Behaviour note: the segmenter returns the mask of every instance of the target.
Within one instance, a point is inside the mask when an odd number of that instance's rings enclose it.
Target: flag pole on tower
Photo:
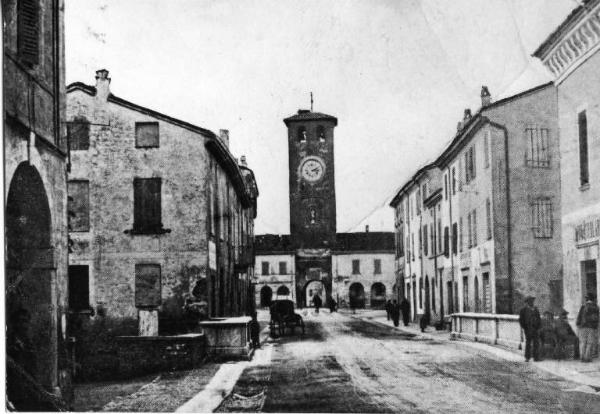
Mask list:
[[[313,94],[314,93],[310,92],[310,98],[311,108],[311,112],[313,112]]]

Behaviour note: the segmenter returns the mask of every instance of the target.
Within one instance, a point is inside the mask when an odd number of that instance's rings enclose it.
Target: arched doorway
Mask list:
[[[307,307],[313,307],[312,301],[314,296],[318,294],[322,300],[322,304],[326,304],[326,290],[324,285],[321,281],[317,280],[311,280],[306,284],[304,289],[305,293],[305,298],[306,302],[305,303]]]
[[[272,289],[268,286],[266,285],[261,289],[260,294],[260,301],[261,307],[267,307],[271,305],[272,299]]]
[[[21,163],[16,170],[10,185],[6,206],[6,266],[7,354],[17,364],[30,374],[34,379],[47,388],[52,387],[55,383],[57,332],[53,311],[56,307],[52,299],[53,274],[55,273],[51,237],[51,215],[48,201],[41,177],[35,168],[25,163]]]
[[[349,288],[349,301],[352,308],[365,308],[365,294],[363,284],[356,282],[351,284]]]
[[[371,308],[376,308],[383,307],[386,301],[386,290],[385,285],[379,282],[372,284],[371,291]]]
[[[285,297],[286,298],[289,296],[290,292],[290,291],[287,287],[282,285],[282,286],[279,287],[276,292],[277,298]]]

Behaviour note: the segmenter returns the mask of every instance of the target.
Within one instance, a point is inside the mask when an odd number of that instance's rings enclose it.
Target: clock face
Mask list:
[[[325,171],[325,167],[324,163],[320,158],[316,157],[308,157],[301,163],[300,172],[304,179],[310,182],[315,182],[319,180],[323,177]]]

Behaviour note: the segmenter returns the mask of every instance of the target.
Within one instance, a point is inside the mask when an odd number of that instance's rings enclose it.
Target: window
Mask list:
[[[304,127],[299,127],[298,129],[297,136],[297,140],[300,142],[306,142],[307,140],[307,135],[306,128]]]
[[[408,235],[406,238],[406,247],[407,257],[407,261],[409,261],[411,260],[410,239]]]
[[[441,219],[438,219],[437,237],[438,241],[438,247],[437,251],[439,255],[440,254],[443,253],[442,246],[443,241],[442,240],[442,230]]]
[[[473,243],[472,236],[473,233],[472,228],[472,222],[471,213],[468,213],[467,217],[468,227],[468,248],[469,248],[473,247]]]
[[[433,223],[431,224],[430,225],[430,229],[431,249],[431,254],[434,255],[436,254],[436,244],[435,231],[435,227]]]
[[[86,232],[90,230],[90,219],[89,196],[89,181],[83,180],[74,180],[68,182],[67,190],[68,194],[68,225],[69,231],[80,232]]]
[[[89,267],[86,265],[70,265],[68,271],[69,309],[75,311],[90,310],[89,299]]]
[[[468,276],[463,276],[463,312],[469,312],[469,303],[468,280]]]
[[[152,148],[159,147],[159,127],[158,122],[135,122],[135,136],[136,142],[135,144],[137,148]]]
[[[424,225],[423,228],[423,235],[422,239],[423,243],[423,253],[426,257],[428,254],[428,244],[427,229],[427,225]]]
[[[317,135],[320,142],[324,142],[325,140],[325,128],[322,126],[318,126],[317,129]]]
[[[536,126],[530,126],[525,129],[525,134],[528,147],[526,155],[526,165],[533,168],[548,167],[550,162],[548,148],[548,128],[539,128]]]
[[[473,235],[472,239],[473,243],[473,247],[477,246],[478,242],[477,225],[477,217],[475,208],[472,212],[472,223]]]
[[[411,233],[411,253],[412,261],[415,261],[415,252],[414,254],[415,248],[414,237],[414,233]]]
[[[585,186],[589,184],[589,176],[588,153],[587,118],[586,111],[583,111],[578,114],[579,146],[580,172],[580,185]]]
[[[455,195],[456,193],[456,168],[454,167],[452,167],[451,174],[451,181],[452,191],[452,195]]]
[[[417,216],[419,216],[421,212],[421,193],[420,189],[417,189],[416,196],[416,201],[415,199],[416,205],[416,212]]]
[[[473,180],[476,176],[475,151],[475,146],[473,145],[465,152],[465,156],[464,160],[465,166],[465,182],[468,183]]]
[[[352,260],[352,274],[360,274],[360,260],[356,259]]]
[[[152,233],[158,233],[162,230],[161,215],[161,178],[134,178],[134,232],[147,234]]]
[[[444,199],[446,200],[448,197],[448,178],[447,174],[444,174]]]
[[[553,233],[552,212],[552,202],[548,199],[537,199],[532,202],[531,207],[532,229],[535,238],[551,238]]]
[[[443,251],[445,256],[448,257],[449,257],[450,252],[449,247],[449,228],[450,227],[446,226],[444,228],[444,242]]]
[[[269,275],[269,262],[265,261],[262,261],[261,264],[261,274],[264,275]]]
[[[457,224],[455,221],[452,226],[452,252],[455,256],[457,254],[458,234],[457,228]]]
[[[135,264],[135,306],[139,308],[153,308],[161,305],[161,267],[157,264]]]
[[[381,274],[381,259],[374,259],[374,274]]]
[[[21,62],[30,67],[39,63],[39,43],[40,21],[39,0],[19,0],[17,7],[17,50],[18,56]]]
[[[462,252],[463,252],[463,233],[464,235],[463,221],[462,217],[459,217],[459,236],[458,234],[459,240],[459,251]]]
[[[463,181],[463,162],[462,158],[459,158],[458,173],[458,190],[461,191],[462,191]]]
[[[489,241],[492,237],[492,233],[491,212],[491,205],[490,200],[488,197],[486,200],[486,226],[487,238]]]
[[[490,138],[491,134],[489,130],[486,130],[484,137],[484,168],[488,168],[490,164],[490,149],[489,144],[490,146]]]
[[[287,273],[287,262],[279,262],[279,274],[282,275],[286,275]]]
[[[89,150],[89,137],[90,123],[84,118],[75,118],[74,121],[67,123],[67,135],[69,143],[69,147],[71,151],[85,150]]]

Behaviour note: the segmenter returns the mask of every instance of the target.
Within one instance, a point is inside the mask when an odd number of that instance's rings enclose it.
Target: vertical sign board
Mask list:
[[[209,269],[212,270],[216,271],[217,270],[216,249],[216,245],[213,241],[209,241],[208,247],[209,263]]]

